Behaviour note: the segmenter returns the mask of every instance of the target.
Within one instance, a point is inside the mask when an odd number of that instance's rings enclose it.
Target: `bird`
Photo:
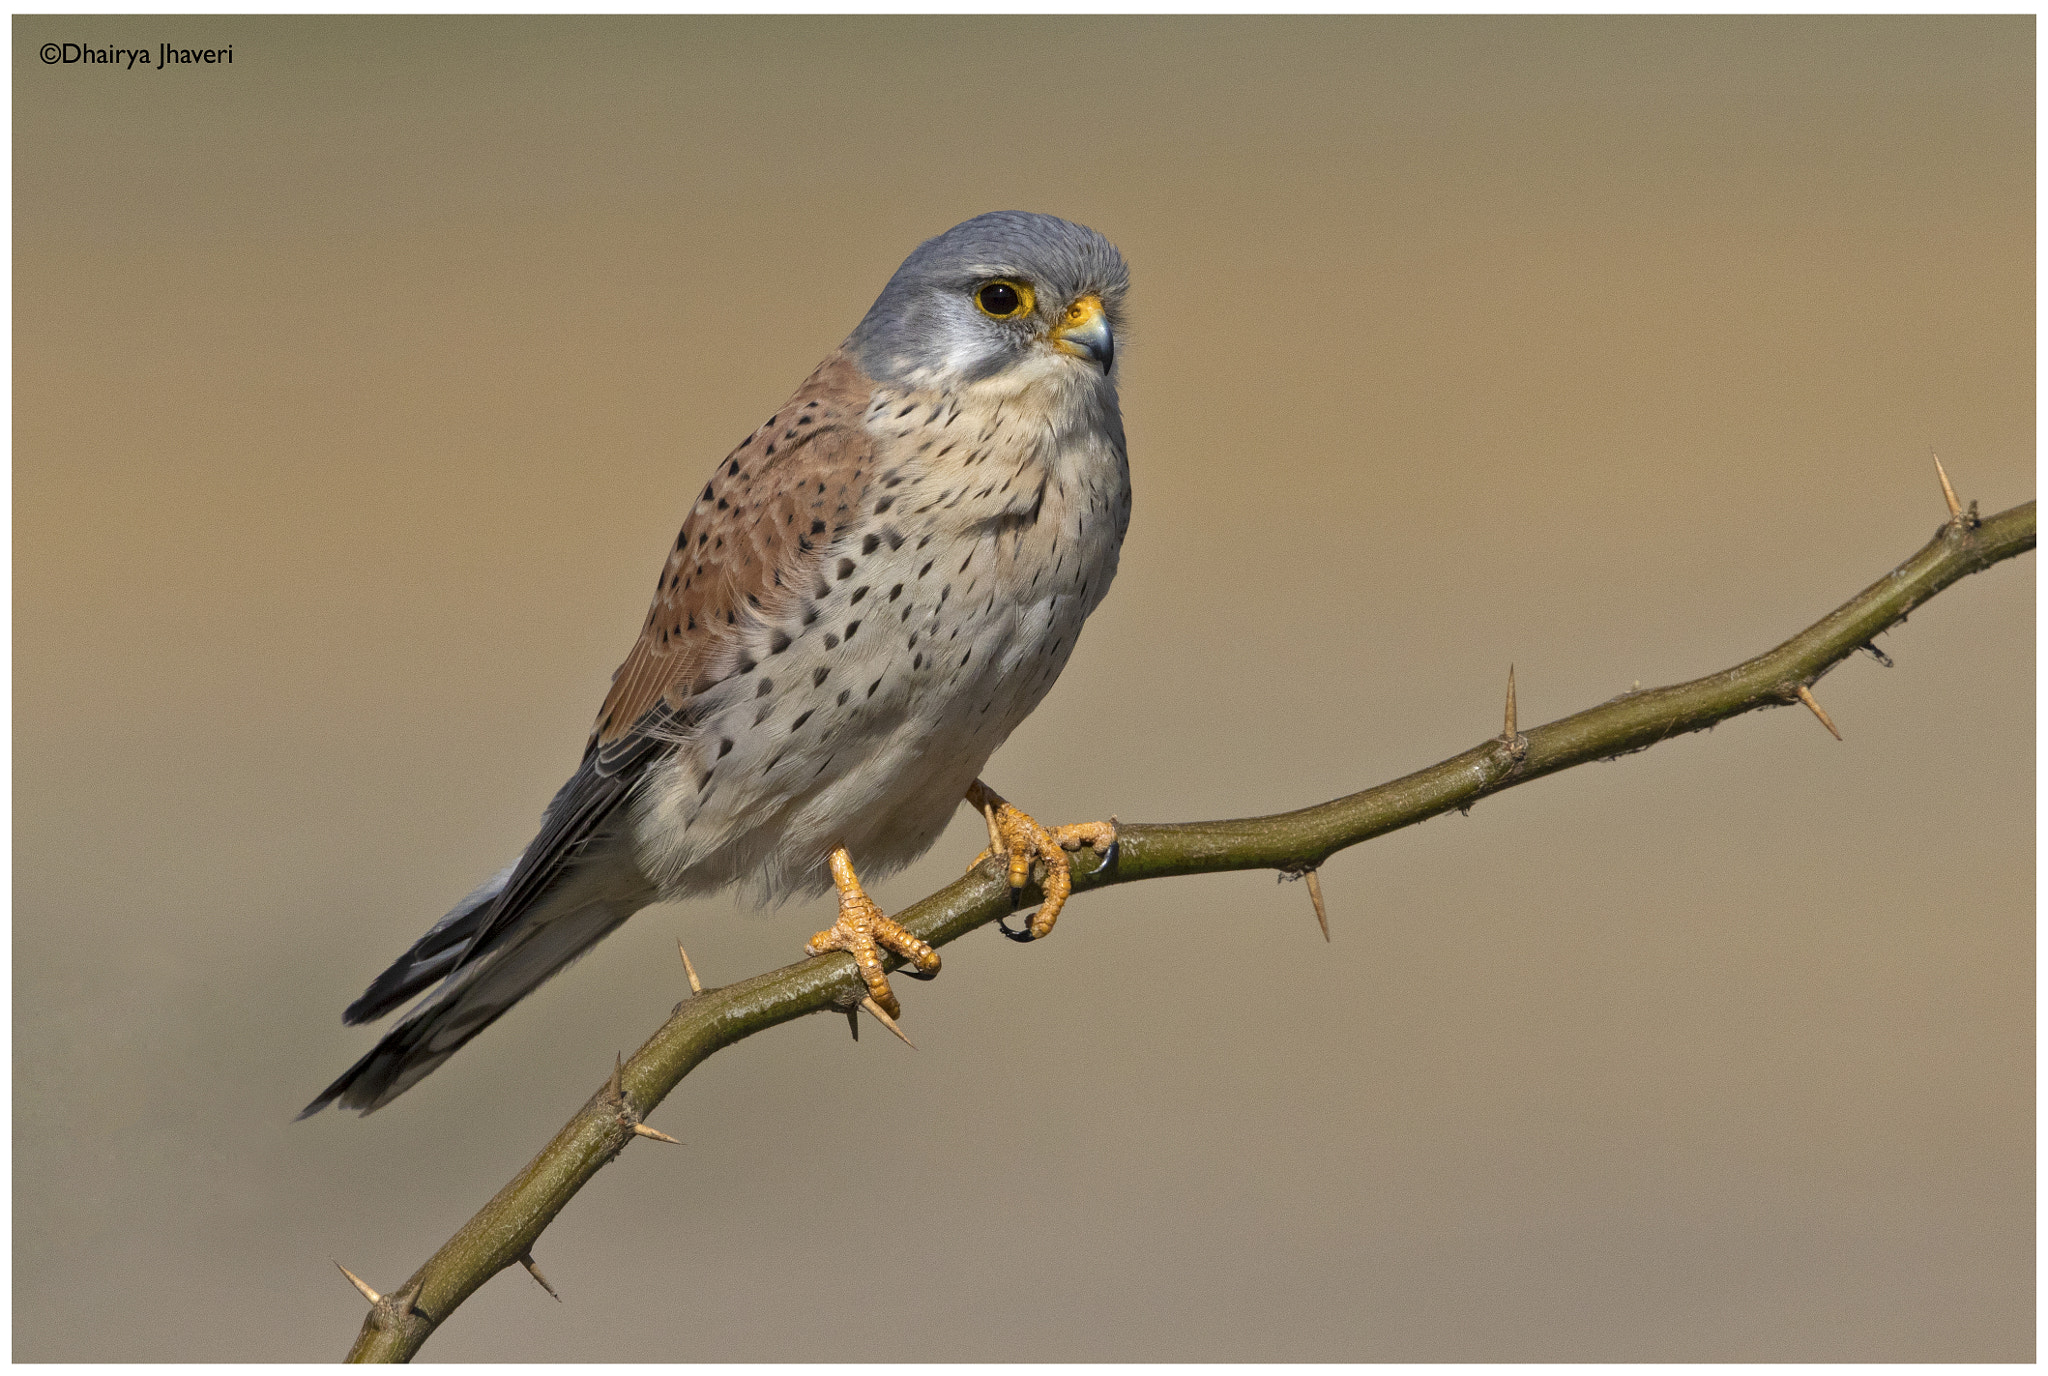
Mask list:
[[[884,963],[893,953],[916,978],[936,975],[940,956],[869,900],[860,879],[896,871],[930,849],[963,801],[981,814],[1003,867],[1015,899],[1037,871],[1045,898],[1012,939],[1043,939],[1071,890],[1070,849],[1116,859],[1115,821],[1045,827],[980,779],[985,762],[1051,689],[1115,575],[1131,512],[1131,485],[1117,389],[1129,270],[1115,245],[1094,230],[1049,214],[1003,210],[979,215],[921,243],[899,266],[846,340],[711,473],[668,553],[640,634],[614,675],[576,769],[546,807],[537,833],[515,860],[456,904],[344,1010],[345,1024],[363,1025],[426,995],[298,1116],[331,1106],[368,1113],[388,1104],[645,905],[732,888],[763,905],[837,891],[838,915],[804,950],[850,953],[872,1000],[893,1017],[902,1014]]]

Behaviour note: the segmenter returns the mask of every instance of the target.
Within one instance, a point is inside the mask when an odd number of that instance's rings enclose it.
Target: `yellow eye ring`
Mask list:
[[[980,285],[975,292],[973,298],[978,309],[992,319],[1009,320],[1028,314],[1034,307],[1034,295],[1030,284],[1009,279],[994,279]]]

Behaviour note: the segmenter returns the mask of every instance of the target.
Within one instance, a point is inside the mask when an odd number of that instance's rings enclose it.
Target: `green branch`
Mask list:
[[[1633,752],[1756,709],[1803,702],[1826,722],[1809,686],[1929,598],[1961,578],[2035,547],[2034,502],[1986,519],[1958,512],[1925,547],[1840,608],[1779,646],[1732,668],[1676,686],[1637,691],[1522,734],[1515,729],[1511,679],[1506,728],[1500,736],[1430,768],[1319,806],[1260,818],[1165,825],[1122,824],[1115,861],[1105,866],[1088,850],[1075,855],[1074,892],[1174,875],[1250,869],[1308,873],[1335,852],[1574,765]],[[716,1051],[772,1026],[815,1012],[854,1010],[867,992],[849,956],[834,952],[726,987],[694,993],[526,1167],[392,1295],[372,1297],[372,1307],[348,1359],[406,1361],[464,1300],[498,1271],[529,1260],[534,1242],[577,1191],[634,1139],[636,1126],[692,1069]],[[1009,890],[991,862],[897,915],[899,922],[936,947],[1012,911]]]

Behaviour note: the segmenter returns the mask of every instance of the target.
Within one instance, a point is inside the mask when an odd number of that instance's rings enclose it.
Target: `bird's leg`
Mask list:
[[[930,978],[938,972],[942,961],[936,950],[887,916],[864,892],[844,846],[831,851],[829,865],[840,903],[838,921],[828,930],[817,933],[806,945],[807,954],[820,955],[834,950],[850,953],[875,1002],[892,1017],[900,1016],[901,1008],[889,985],[883,965],[882,951],[893,952],[907,960],[906,972],[920,978]]]
[[[1034,861],[1044,864],[1043,903],[1026,930],[1014,931],[999,920],[999,929],[1013,940],[1038,940],[1050,932],[1072,888],[1071,864],[1065,852],[1089,846],[1108,862],[1114,858],[1117,836],[1114,821],[1070,824],[1046,828],[977,779],[966,792],[966,801],[982,813],[988,824],[991,844],[968,868],[972,869],[993,855],[1006,856],[1013,906],[1030,878]]]

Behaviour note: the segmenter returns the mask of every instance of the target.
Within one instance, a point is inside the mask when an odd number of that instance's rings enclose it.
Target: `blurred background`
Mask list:
[[[649,910],[379,1115],[291,1117],[377,1036],[338,1015],[392,956],[520,847],[570,768],[697,484],[842,338],[916,243],[984,209],[1044,209],[1100,228],[1131,260],[1134,326],[1119,347],[1137,505],[1119,580],[1058,687],[987,772],[1042,819],[1189,820],[1286,809],[1383,781],[1495,734],[1510,661],[1525,725],[1729,665],[1798,631],[1920,547],[1945,516],[1929,450],[1988,513],[2034,496],[2033,19],[136,19],[14,20],[14,1355],[22,1360],[337,1359],[364,1313],[329,1258],[391,1290],[513,1174],[685,993],[677,937],[714,984],[791,962],[830,904],[756,914],[720,900]],[[1081,898],[1042,946],[974,933],[904,999],[917,1050],[813,1017],[720,1053],[652,1116],[687,1147],[629,1150],[574,1201],[536,1248],[562,1305],[515,1269],[491,1281],[425,1347],[430,1359],[2008,1359],[2033,1357],[2033,557],[1956,586],[1818,687],[1847,743],[1793,707],[1550,779],[1341,855],[1323,870],[1335,941],[1323,944],[1304,889],[1258,874],[1164,881]],[[233,64],[165,71],[42,64],[43,42],[227,47]],[[965,812],[936,850],[877,894],[896,907],[957,876],[982,842]]]

